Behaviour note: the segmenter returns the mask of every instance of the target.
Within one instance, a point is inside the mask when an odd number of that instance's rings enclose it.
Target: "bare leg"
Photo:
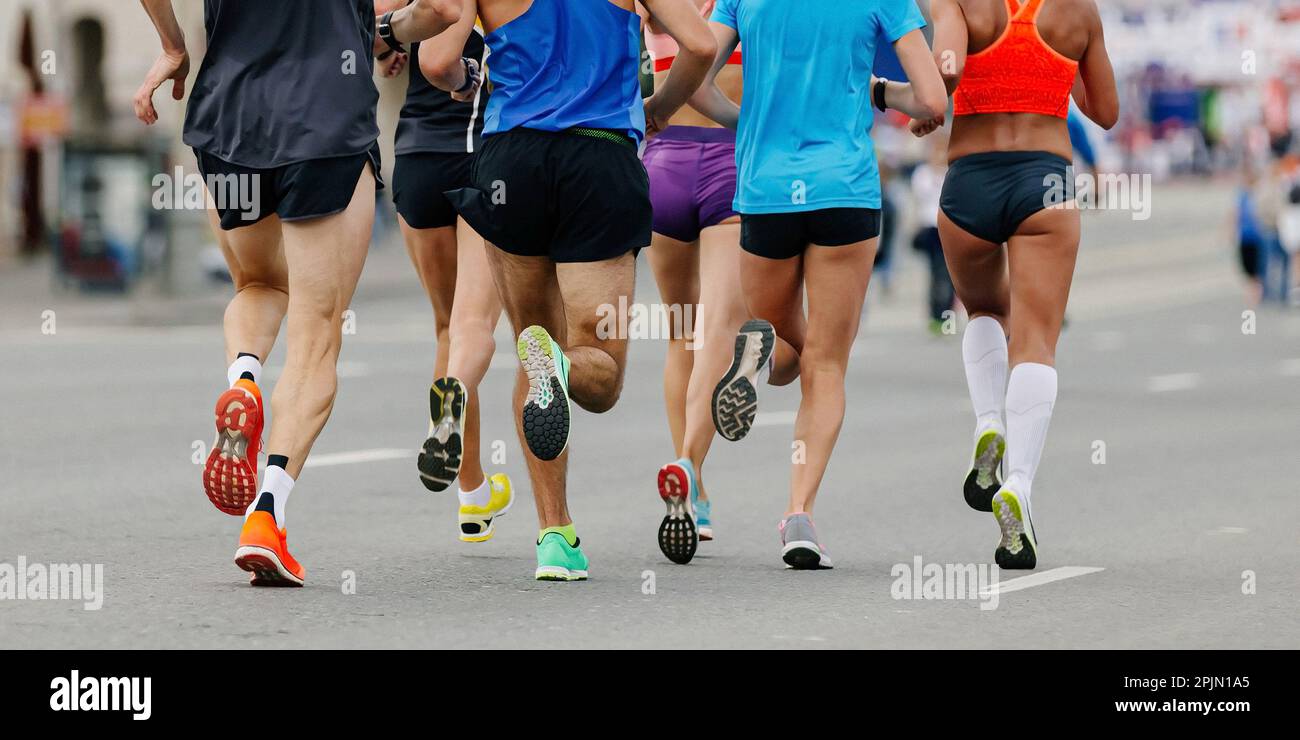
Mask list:
[[[700,243],[681,242],[659,234],[654,234],[651,248],[648,252],[648,260],[654,272],[662,302],[668,310],[668,315],[693,316],[696,304],[700,303],[701,281],[699,269],[702,260]],[[693,333],[694,326],[682,327],[673,326],[664,369],[664,399],[675,455],[684,454],[688,385],[692,376],[695,354],[688,346],[688,335]],[[686,313],[686,306],[690,307],[691,314]],[[674,306],[679,313],[673,313]]]
[[[845,408],[845,376],[849,359],[861,320],[861,313],[872,271],[878,238],[853,245],[833,247],[810,246],[802,257],[809,301],[807,336],[800,355],[802,396],[795,426],[795,442],[803,444],[804,460],[793,465],[789,514],[812,511],[816,496],[842,425]]]
[[[803,306],[803,281],[804,261],[802,256],[778,261],[742,251],[740,259],[741,284],[750,315],[771,322],[777,336],[774,365],[768,382],[773,385],[786,385],[797,379],[800,369],[800,357],[808,328]]]
[[[706,229],[702,232],[699,254],[700,308],[696,316],[695,357],[685,401],[685,437],[680,453],[692,460],[700,488],[700,499],[707,500],[702,479],[702,467],[716,433],[711,411],[712,393],[718,382],[726,372],[733,358],[733,339],[742,324],[750,318],[742,289],[738,266],[740,262],[740,228],[738,222],[731,222]]]
[[[516,335],[533,324],[545,327],[562,346],[565,342],[565,317],[554,263],[543,257],[523,257],[511,254],[489,245],[487,255],[505,312]],[[543,461],[529,453],[522,425],[522,412],[528,390],[527,375],[521,369],[516,375],[513,403],[517,429],[533,489],[540,529],[571,524],[565,496],[568,451],[551,461]]]
[[[502,309],[489,264],[485,241],[462,220],[458,228],[458,248],[455,299],[451,312],[448,335],[451,347],[445,373],[460,380],[466,389],[467,397],[464,418],[463,453],[459,477],[461,489],[468,491],[478,488],[485,479],[481,458],[480,419],[478,387],[488,371],[496,346],[494,334]]]
[[[288,474],[297,479],[314,442],[330,416],[337,388],[336,364],[341,346],[341,314],[350,304],[365,261],[374,217],[375,179],[368,166],[359,179],[347,210],[336,215],[283,225],[285,255],[289,272],[290,294],[287,313],[288,350],[285,368],[272,397],[273,423],[266,448],[269,453],[289,456]]]
[[[1008,322],[1011,306],[1006,250],[1003,246],[979,239],[957,226],[942,211],[938,214],[940,235],[945,257],[957,296],[972,319],[981,316],[990,316],[1006,327]]]
[[[423,286],[428,294],[434,311],[436,335],[436,353],[434,379],[446,376],[449,357],[449,328],[457,285],[458,253],[456,228],[414,229],[399,215],[398,220],[408,252]]]
[[[1025,221],[1009,242],[1011,325],[1009,348],[1010,364],[1033,363],[1054,366],[1056,349],[1065,315],[1080,241],[1080,223],[1078,211],[1060,210],[1043,210]]]
[[[228,231],[221,231],[216,211],[209,209],[209,219],[229,269],[236,291],[227,307],[224,318],[225,351],[227,364],[232,363],[240,352],[252,353],[265,363],[275,342],[288,306],[288,276],[282,243],[280,219],[273,215],[252,225]]]

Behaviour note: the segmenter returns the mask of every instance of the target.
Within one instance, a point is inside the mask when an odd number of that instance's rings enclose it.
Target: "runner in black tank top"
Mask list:
[[[214,204],[210,212],[237,291],[224,316],[229,388],[216,403],[216,440],[202,474],[206,494],[221,511],[245,516],[235,560],[256,585],[303,585],[305,572],[286,548],[285,503],[332,406],[337,382],[335,365],[340,349],[339,317],[347,310],[364,262],[373,221],[378,168],[376,111],[377,92],[371,79],[375,29],[373,0],[204,0],[207,49],[187,111],[183,141],[193,147]],[[165,48],[134,99],[137,116],[148,125],[157,121],[152,93],[169,80],[174,100],[182,99],[189,65],[185,41],[169,0],[142,0]],[[260,485],[256,475],[265,412],[260,387],[261,361],[269,355],[285,315],[291,338],[273,402],[276,422],[267,439],[267,467]],[[422,0],[417,18],[402,24],[427,35],[443,31],[459,18],[459,12]]]
[[[429,393],[430,429],[417,461],[421,481],[430,491],[444,491],[458,478],[460,540],[478,543],[492,538],[496,520],[513,501],[511,481],[505,472],[486,477],[480,459],[478,386],[485,375],[495,350],[493,333],[502,311],[489,268],[483,238],[459,218],[443,192],[468,187],[471,164],[481,142],[483,114],[489,95],[486,86],[464,92],[459,101],[438,85],[454,90],[469,82],[465,74],[468,66],[484,67],[487,52],[481,30],[476,27],[474,13],[466,11],[457,26],[435,39],[411,46],[408,86],[395,137],[394,199],[408,251],[433,305],[437,338],[434,380]],[[375,10],[380,13],[404,6],[404,0],[380,0]]]

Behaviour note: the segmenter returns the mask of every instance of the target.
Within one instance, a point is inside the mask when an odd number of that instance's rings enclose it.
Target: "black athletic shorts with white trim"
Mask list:
[[[267,169],[252,168],[231,163],[200,150],[194,149],[200,171],[219,216],[221,229],[228,231],[257,223],[274,213],[286,222],[320,218],[342,212],[349,206],[366,164],[370,165],[375,176],[377,189],[384,189],[380,173],[379,149],[377,143],[370,151],[354,155],[308,160]]]
[[[830,247],[845,246],[877,238],[881,232],[881,210],[865,208],[833,208],[804,212],[769,214],[742,214],[741,246],[746,252],[770,259],[787,259],[801,255],[811,245]]]
[[[430,229],[454,226],[457,222],[458,214],[444,192],[470,187],[470,177],[475,154],[419,152],[398,155],[395,159],[392,190],[396,209],[408,226],[415,229]]]
[[[593,129],[572,129],[561,133],[519,128],[486,137],[472,167],[471,187],[446,193],[460,214],[488,242],[509,253],[522,256],[544,256],[561,263],[602,262],[646,247],[651,243],[652,217],[648,175],[638,155],[636,143],[624,133]]]

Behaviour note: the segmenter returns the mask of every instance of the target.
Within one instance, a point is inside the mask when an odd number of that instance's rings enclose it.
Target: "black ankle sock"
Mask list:
[[[276,466],[281,468],[287,470],[288,456],[272,454],[273,455],[268,455],[267,462],[268,467],[271,466]]]
[[[251,353],[241,352],[237,354],[237,359],[244,357],[250,357],[256,360],[260,363],[260,358],[256,355]]]

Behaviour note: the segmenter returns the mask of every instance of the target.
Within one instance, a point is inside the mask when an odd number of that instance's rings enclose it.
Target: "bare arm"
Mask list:
[[[155,91],[168,80],[172,81],[172,96],[174,100],[184,99],[185,85],[189,70],[189,60],[183,32],[177,20],[170,0],[141,0],[142,5],[149,16],[159,36],[163,48],[134,97],[133,104],[136,117],[147,125],[151,125],[159,119],[152,99]]]
[[[1105,46],[1104,31],[1095,3],[1090,3],[1089,21],[1092,25],[1091,37],[1079,66],[1079,77],[1075,84],[1073,94],[1081,112],[1104,129],[1109,130],[1117,123],[1119,115],[1118,93],[1113,69]]]
[[[419,64],[421,71],[429,82],[440,89],[450,92],[461,89],[466,83],[466,69],[461,60],[466,43],[473,32],[477,15],[477,0],[465,0],[461,19],[446,32],[420,45]]]
[[[948,94],[952,95],[957,88],[963,74],[969,47],[969,32],[963,10],[957,0],[932,0],[931,9],[934,31],[933,50],[934,62],[939,70]]]
[[[678,43],[679,51],[665,82],[646,103],[648,133],[656,132],[666,126],[668,121],[691,97],[704,81],[716,54],[717,45],[707,23],[690,0],[641,0],[653,19]]]
[[[395,11],[390,21],[394,36],[403,44],[421,41],[434,37],[457,23],[461,18],[463,0],[418,0]]]
[[[894,46],[903,68],[909,79],[907,83],[891,82],[886,86],[885,97],[886,106],[904,113],[913,119],[930,120],[941,118],[946,114],[948,97],[938,69],[935,64],[922,32],[918,29],[907,34],[895,42]]]
[[[710,25],[717,44],[718,52],[704,82],[690,99],[689,104],[696,110],[722,126],[734,130],[738,127],[740,108],[738,104],[726,96],[717,85],[716,79],[718,74],[727,64],[739,43],[739,35],[736,30],[724,24],[714,22]]]

